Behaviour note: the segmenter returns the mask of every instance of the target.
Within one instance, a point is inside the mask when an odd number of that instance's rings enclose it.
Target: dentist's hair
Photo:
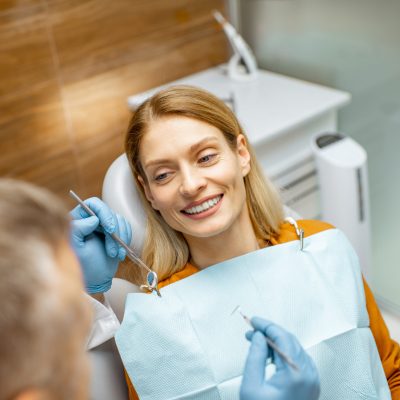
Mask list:
[[[261,168],[256,159],[255,153],[237,119],[232,111],[225,103],[209,92],[195,87],[182,85],[168,88],[157,93],[138,107],[131,118],[125,142],[125,149],[148,219],[145,241],[142,256],[146,264],[156,271],[160,280],[165,279],[183,268],[189,259],[189,251],[188,246],[182,234],[168,226],[158,211],[154,210],[146,198],[143,188],[138,179],[139,175],[146,184],[147,179],[140,161],[140,149],[141,141],[153,122],[168,116],[179,116],[191,118],[205,122],[217,128],[221,131],[232,150],[236,149],[238,135],[243,135],[246,140],[246,145],[251,156],[250,171],[244,178],[247,205],[252,224],[258,239],[268,241],[279,233],[279,227],[283,219],[282,204],[276,190],[270,181],[264,176]],[[132,274],[131,280],[143,279]]]
[[[68,244],[69,236],[69,223],[68,213],[59,199],[47,191],[24,182],[8,179],[0,179],[0,363],[0,400],[15,398],[26,391],[39,393],[48,400],[87,399],[87,389],[85,379],[87,364],[85,353],[85,339],[90,325],[90,309],[83,296],[83,290],[62,279],[59,271],[61,267],[57,263],[57,256],[64,241]]]

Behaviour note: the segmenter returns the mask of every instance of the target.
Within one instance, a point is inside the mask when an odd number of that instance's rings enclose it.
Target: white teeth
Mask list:
[[[211,207],[218,203],[221,198],[221,196],[218,196],[213,199],[208,200],[199,205],[186,210],[183,212],[190,214],[194,214],[202,212],[209,209]]]

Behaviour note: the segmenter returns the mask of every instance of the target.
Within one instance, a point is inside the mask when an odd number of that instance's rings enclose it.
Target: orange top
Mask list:
[[[379,353],[392,396],[392,400],[400,400],[400,348],[398,344],[390,338],[389,332],[379,310],[372,293],[364,280],[364,286],[366,298],[366,304],[370,321],[370,328],[374,337]],[[305,237],[312,235],[325,230],[333,228],[330,224],[319,221],[311,220],[301,220],[297,222],[299,227],[304,229]],[[161,288],[185,278],[199,271],[198,268],[188,263],[183,269],[165,280],[159,283],[159,288]],[[271,240],[272,245],[280,244],[298,239],[294,229],[289,223],[285,222],[281,226],[281,231],[278,237]],[[138,396],[128,376],[125,371],[126,380],[128,385],[129,397],[130,400],[139,400]]]

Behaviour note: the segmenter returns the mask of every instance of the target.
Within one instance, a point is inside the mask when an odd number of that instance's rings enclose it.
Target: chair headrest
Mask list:
[[[136,184],[132,174],[126,154],[122,154],[112,163],[107,172],[103,181],[102,196],[103,201],[115,211],[123,216],[130,222],[132,229],[132,236],[131,247],[135,250],[136,254],[140,256],[142,252],[144,242],[147,218],[139,194]]]

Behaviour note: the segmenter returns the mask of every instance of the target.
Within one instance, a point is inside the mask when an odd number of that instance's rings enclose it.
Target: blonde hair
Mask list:
[[[83,399],[88,389],[83,387],[86,372],[85,340],[90,322],[88,305],[84,303],[83,291],[63,281],[56,260],[63,241],[68,243],[70,223],[67,212],[60,200],[50,193],[29,184],[9,179],[0,179],[0,302],[1,306],[0,321],[0,400],[14,398],[23,391],[32,389],[46,394],[46,399]]]
[[[130,121],[125,142],[125,150],[148,218],[145,241],[142,256],[144,260],[158,275],[160,280],[165,279],[183,268],[189,259],[189,251],[188,246],[182,234],[168,226],[158,211],[154,210],[146,198],[142,185],[138,182],[138,175],[147,183],[146,176],[140,161],[140,147],[141,141],[154,120],[169,116],[179,116],[191,118],[205,122],[217,128],[221,131],[232,150],[236,149],[238,135],[243,135],[246,140],[246,144],[251,157],[250,166],[250,172],[244,178],[247,205],[251,221],[257,238],[266,241],[279,233],[279,227],[283,218],[282,204],[276,190],[269,180],[264,177],[262,170],[256,159],[254,151],[233,112],[219,99],[207,91],[195,87],[182,85],[168,88],[157,93],[137,108]],[[133,280],[144,278],[133,275]]]

